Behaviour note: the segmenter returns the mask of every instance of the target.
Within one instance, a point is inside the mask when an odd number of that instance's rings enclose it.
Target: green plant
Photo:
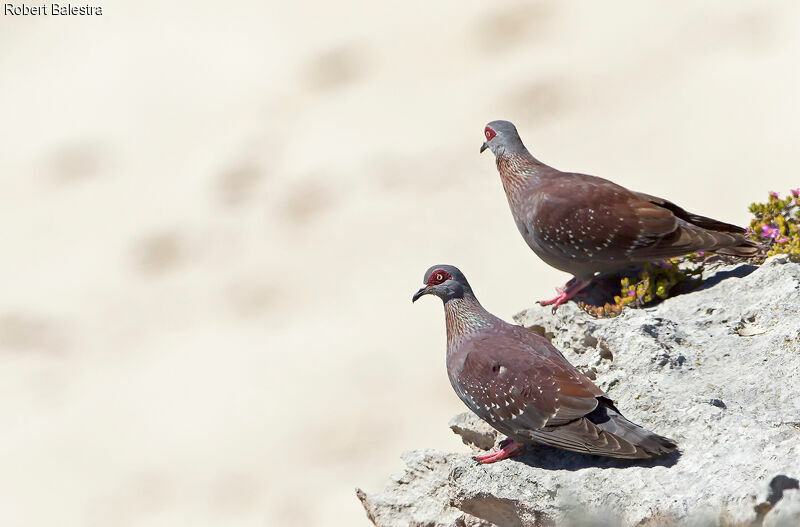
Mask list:
[[[768,201],[764,203],[751,203],[749,210],[754,216],[750,224],[749,230],[751,237],[769,245],[765,256],[772,256],[778,254],[788,254],[794,257],[800,256],[800,188],[790,190],[790,194],[781,200],[777,192],[770,192]]]
[[[676,288],[680,285],[686,285],[687,280],[694,279],[694,285],[699,284],[699,277],[704,269],[702,261],[705,254],[701,252],[656,263],[645,263],[639,272],[633,275],[622,276],[619,282],[620,286],[619,294],[614,296],[614,303],[607,303],[602,306],[593,306],[580,302],[578,306],[596,317],[609,317],[619,315],[626,306],[640,307],[663,300],[675,294]]]

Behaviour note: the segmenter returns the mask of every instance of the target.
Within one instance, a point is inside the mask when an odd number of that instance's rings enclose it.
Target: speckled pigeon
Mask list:
[[[675,451],[678,447],[674,441],[650,432],[624,418],[604,392],[568,362],[565,358],[547,339],[528,329],[507,323],[485,310],[478,301],[466,279],[457,267],[438,264],[428,269],[423,279],[425,284],[413,297],[412,302],[429,293],[440,297],[444,304],[447,338],[447,370],[451,384],[460,398],[474,413],[508,437],[499,448],[475,458],[482,463],[491,463],[520,453],[525,444],[540,443],[572,451],[619,458],[642,459],[652,458]]]
[[[562,172],[539,161],[531,155],[522,142],[514,125],[507,121],[497,120],[485,126],[485,141],[479,151],[490,149],[495,154],[498,171],[517,227],[530,248],[546,263],[573,276],[553,300],[539,302],[543,305],[554,305],[553,310],[574,296],[590,283],[595,273],[619,270],[630,264],[654,261],[702,251],[741,256],[751,256],[758,251],[757,245],[744,237],[745,230],[740,227],[691,213],[665,199],[629,190],[610,181],[590,175]]]

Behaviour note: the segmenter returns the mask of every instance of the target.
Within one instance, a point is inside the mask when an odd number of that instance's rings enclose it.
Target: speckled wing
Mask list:
[[[539,247],[563,263],[559,268],[579,267],[583,262],[590,268],[603,267],[602,262],[626,263],[648,261],[680,255],[699,250],[713,250],[721,246],[737,244],[741,239],[741,228],[692,214],[665,200],[644,194],[632,192],[605,179],[581,174],[561,173],[538,186],[531,205],[528,230]]]
[[[532,332],[517,326],[505,325],[465,344],[458,352],[452,381],[460,398],[480,417],[501,432],[518,441],[539,443],[577,452],[623,458],[645,459],[676,448],[669,440],[654,435],[622,417],[600,389],[570,364],[547,340]]]
[[[508,325],[465,343],[459,353],[461,357],[460,364],[454,365],[454,387],[461,398],[475,413],[507,435],[514,436],[532,430],[561,425],[582,417],[594,410],[598,404],[597,397],[603,395],[602,391],[563,358],[560,352],[545,339],[528,330]]]

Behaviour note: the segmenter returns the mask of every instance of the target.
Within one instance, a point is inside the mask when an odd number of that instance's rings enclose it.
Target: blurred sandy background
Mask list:
[[[464,449],[445,424],[462,406],[450,388],[444,368],[444,326],[440,303],[431,297],[412,307],[410,300],[429,264],[450,262],[463,268],[486,307],[507,319],[569,278],[545,266],[527,249],[513,225],[491,155],[478,155],[484,124],[498,117],[515,121],[533,154],[556,167],[604,176],[635,189],[669,197],[690,210],[745,225],[749,201],[798,185],[797,154],[800,143],[800,4],[793,2],[480,2],[349,2],[104,2],[104,17],[0,17],[0,216],[3,249],[0,261],[0,525],[84,526],[262,525],[331,526],[369,525],[352,488],[379,489],[401,466],[400,451],[422,447]]]

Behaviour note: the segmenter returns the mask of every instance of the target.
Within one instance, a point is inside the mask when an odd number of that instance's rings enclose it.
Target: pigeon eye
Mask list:
[[[447,272],[443,270],[436,270],[429,276],[428,280],[427,285],[431,286],[440,284],[447,280],[452,279],[451,275]]]
[[[490,140],[496,136],[496,132],[487,126],[485,129],[485,136],[488,142],[489,139]]]

